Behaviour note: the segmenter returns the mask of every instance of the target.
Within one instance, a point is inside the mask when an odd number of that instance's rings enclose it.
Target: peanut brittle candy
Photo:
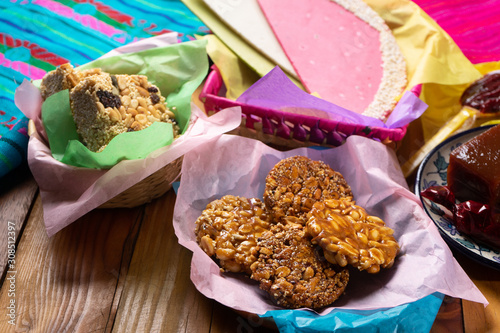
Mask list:
[[[343,293],[349,280],[349,271],[345,268],[336,267],[323,259],[316,251],[317,247],[312,244],[306,234],[303,225],[277,224],[272,226],[270,231],[263,233],[258,242],[258,259],[251,266],[252,273],[251,278],[259,282],[261,289],[267,291],[276,304],[288,308],[300,308],[305,307],[316,309],[329,305],[338,299]]]
[[[250,268],[257,258],[257,240],[262,234],[270,228],[270,218],[266,213],[264,204],[258,199],[251,199],[230,195],[226,195],[220,199],[210,202],[197,220],[195,232],[197,237],[197,241],[201,248],[211,257],[218,259],[219,264],[224,270],[232,272],[242,272],[251,273]]]
[[[325,258],[330,262],[344,267],[349,264],[361,270],[365,270],[370,273],[377,273],[382,268],[388,268],[392,266],[399,251],[399,245],[393,235],[394,231],[385,225],[384,221],[377,217],[368,215],[365,209],[357,205],[349,197],[339,199],[331,199],[315,203],[308,216],[306,230],[312,237],[312,243],[320,245],[324,251]]]
[[[351,189],[341,174],[331,168],[322,161],[315,161],[303,156],[294,156],[282,160],[273,167],[266,178],[265,190],[263,199],[267,207],[272,213],[276,221],[281,221],[286,218],[296,220],[298,220],[309,212],[315,202],[327,199],[336,199],[344,197],[352,197]]]

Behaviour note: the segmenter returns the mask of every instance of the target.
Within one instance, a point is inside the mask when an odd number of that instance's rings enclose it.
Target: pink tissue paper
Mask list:
[[[256,140],[224,134],[185,153],[182,169],[182,181],[178,190],[174,214],[174,228],[180,244],[192,251],[191,279],[196,287],[202,294],[236,310],[259,314],[278,309],[264,291],[260,290],[257,283],[244,275],[221,273],[216,263],[198,246],[194,232],[196,220],[208,203],[229,194],[251,198],[262,198],[265,185],[265,177],[274,165],[284,158],[296,155],[303,155],[315,160],[321,160],[342,173],[352,188],[355,200],[371,214],[382,218],[388,226],[395,230],[395,236],[402,248],[392,268],[383,270],[378,274],[370,274],[352,269],[350,280],[344,295],[330,307],[321,310],[319,314],[326,314],[335,308],[365,310],[392,307],[417,300],[436,292],[485,304],[489,303],[455,260],[449,248],[440,236],[436,227],[424,211],[418,198],[408,189],[395,155],[391,149],[376,141],[358,136],[350,136],[344,145],[336,148],[320,150],[309,148],[301,148],[285,152],[277,151]]]

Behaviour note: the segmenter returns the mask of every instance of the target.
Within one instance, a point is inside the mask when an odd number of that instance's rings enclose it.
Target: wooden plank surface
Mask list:
[[[171,222],[176,194],[171,190],[167,194],[145,206],[132,209],[97,210],[88,214],[51,238],[47,237],[43,225],[41,199],[37,196],[16,252],[15,297],[9,296],[10,274],[6,274],[0,293],[0,332],[20,331],[43,332],[69,331],[74,332],[179,332],[277,332],[272,322],[239,313],[207,298],[197,291],[190,279],[191,252],[179,245]],[[457,255],[459,261],[491,303],[486,310],[482,305],[464,301],[464,312],[465,332],[494,332],[500,328],[500,317],[497,312],[500,307],[500,273]],[[463,331],[460,300],[449,299],[444,302],[431,333]],[[16,327],[8,323],[8,304],[14,298],[16,305]],[[28,194],[32,192],[32,188],[28,186],[23,190]]]
[[[142,208],[113,210],[97,210],[86,215],[51,238],[47,236],[43,222],[41,201],[38,196],[17,249],[15,272],[8,271],[0,295],[0,332],[10,332],[14,328],[8,321],[9,309],[5,306],[14,300],[16,306],[15,315],[15,331],[46,332],[100,332],[108,330],[112,325],[116,311],[113,307],[115,298],[120,292],[119,278],[126,275],[142,214]],[[10,294],[8,285],[13,285],[15,295]]]
[[[17,245],[19,237],[33,202],[34,197],[37,191],[38,187],[27,167],[16,170],[11,174],[7,175],[5,179],[0,183],[0,278],[4,275],[5,269],[7,264],[8,248],[13,242]]]
[[[175,200],[175,192],[171,189],[167,194],[149,204],[146,209],[144,218],[119,304],[113,332],[210,332],[210,326],[213,309],[213,301],[206,298],[196,290],[190,279],[190,272],[191,252],[180,245],[173,230],[172,219]]]
[[[469,276],[481,291],[490,304],[486,308],[481,304],[463,300],[463,311],[465,332],[469,333],[500,332],[500,270],[494,269],[481,264],[459,253],[454,253],[456,258]]]

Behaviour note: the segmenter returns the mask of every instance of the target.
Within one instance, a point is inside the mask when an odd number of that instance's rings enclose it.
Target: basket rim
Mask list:
[[[292,113],[275,109],[265,107],[250,105],[223,97],[217,94],[224,84],[219,70],[216,65],[213,65],[200,94],[199,98],[205,106],[206,110],[218,111],[225,108],[239,106],[245,116],[249,117],[256,116],[264,119],[271,120],[278,124],[286,123],[286,122],[301,126],[304,125],[312,129],[318,129],[328,132],[335,131],[339,131],[346,135],[351,135],[355,134],[371,138],[383,140],[389,139],[392,141],[398,141],[402,140],[406,133],[408,125],[395,128],[389,128],[373,126],[369,126],[356,123],[350,123],[312,116]]]

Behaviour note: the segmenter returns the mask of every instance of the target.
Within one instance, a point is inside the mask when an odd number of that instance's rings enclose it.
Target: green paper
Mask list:
[[[81,70],[93,68],[99,68],[111,74],[147,75],[149,81],[160,89],[162,95],[166,97],[167,106],[175,113],[181,132],[184,133],[188,127],[191,114],[191,97],[194,92],[203,81],[208,72],[208,59],[205,40],[196,40],[127,54],[99,59],[77,68]],[[165,123],[155,123],[146,129],[136,132],[122,133],[115,137],[102,152],[96,153],[87,149],[78,139],[70,108],[68,90],[53,95],[42,104],[42,119],[48,138],[53,157],[57,160],[70,165],[89,168],[107,169],[124,159],[138,159],[143,158],[153,151],[161,147],[172,143],[173,139],[172,125]]]
[[[69,90],[64,90],[51,96],[42,104],[42,121],[48,138],[52,156],[57,160],[61,161],[65,153],[68,142],[72,140],[78,140],[79,138],[73,118],[70,107]]]
[[[171,123],[156,122],[141,131],[123,133],[113,138],[102,152],[97,153],[89,150],[79,141],[75,140],[69,141],[67,146],[65,155],[60,161],[70,165],[76,165],[88,168],[110,168],[120,161],[125,160],[141,159],[145,158],[148,154],[157,149],[172,143],[173,139],[173,129]]]

